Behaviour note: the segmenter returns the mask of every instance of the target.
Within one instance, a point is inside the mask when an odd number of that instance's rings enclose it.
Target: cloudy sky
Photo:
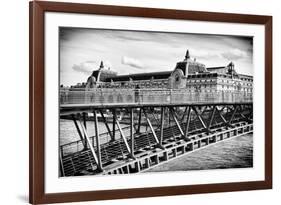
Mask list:
[[[230,61],[234,62],[236,70],[240,73],[253,75],[252,54],[253,54],[252,45],[252,38],[248,37],[208,35],[169,33],[109,30],[88,29],[74,28],[60,28],[60,80],[62,85],[72,85],[81,82],[85,82],[92,71],[98,69],[102,59],[105,66],[121,74],[161,71],[173,70],[177,62],[183,60],[187,49],[189,49],[191,58],[196,58],[197,61],[203,63],[208,67],[227,65]]]

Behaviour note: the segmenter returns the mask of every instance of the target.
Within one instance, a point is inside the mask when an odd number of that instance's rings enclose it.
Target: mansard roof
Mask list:
[[[124,75],[119,75],[107,78],[105,81],[107,82],[116,81],[128,81],[132,80],[135,81],[142,80],[159,79],[165,79],[169,78],[172,72],[173,71],[163,71],[161,72],[156,72],[144,73],[140,73]]]

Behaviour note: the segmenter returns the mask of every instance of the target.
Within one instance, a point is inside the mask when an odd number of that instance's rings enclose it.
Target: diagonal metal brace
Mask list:
[[[103,170],[102,167],[101,161],[97,156],[93,147],[92,142],[91,144],[90,139],[86,130],[83,123],[80,121],[79,120],[80,124],[80,125],[82,129],[82,131],[86,139],[88,145],[93,156],[94,160],[97,165],[98,169],[102,171]]]
[[[133,155],[132,150],[131,150],[127,140],[120,125],[120,123],[118,119],[116,119],[116,124],[120,133],[121,136],[125,144],[127,150],[132,158],[134,158]]]
[[[197,110],[194,106],[191,106],[191,108],[195,113],[200,122],[204,128],[205,129],[207,130],[207,127],[201,116],[199,114]]]
[[[215,114],[216,110],[215,106],[216,107],[214,104],[212,111],[211,118],[210,116],[210,121],[207,128],[208,130],[209,133],[210,131],[210,130]]]
[[[219,111],[215,105],[215,108],[218,113],[220,117],[223,121],[223,123],[227,126],[232,128],[233,126],[227,122],[223,115],[221,113],[223,109],[220,110]]]
[[[171,115],[176,124],[176,125],[178,128],[182,136],[184,136],[184,133],[178,121],[176,115],[175,117],[175,112],[173,108],[171,106],[170,111]]]
[[[143,112],[145,116],[147,122],[151,130],[153,136],[157,144],[160,148],[164,149],[164,148],[160,143],[158,138],[152,125],[149,118],[148,119],[147,111],[146,113],[145,109],[143,109]]]
[[[184,135],[185,139],[188,139],[187,134],[188,136],[188,131],[191,119],[191,107],[188,107],[187,116],[186,122],[185,133]]]
[[[228,123],[228,124],[232,124],[231,123],[234,118],[235,114],[236,114],[239,107],[240,106],[236,106],[234,109],[234,110]]]

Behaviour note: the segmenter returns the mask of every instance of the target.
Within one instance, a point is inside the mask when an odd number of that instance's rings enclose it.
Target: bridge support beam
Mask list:
[[[60,164],[59,162],[60,166],[60,176],[63,176],[61,177],[65,176],[64,170],[63,159],[62,161],[62,156],[63,154],[61,149],[59,152],[59,156]]]
[[[112,134],[112,141],[116,140],[115,139],[116,133],[116,109],[112,109],[113,119],[112,129],[113,133]]]
[[[182,116],[181,118],[181,122],[185,121],[184,120],[184,118],[187,112],[187,109],[190,107],[186,106]]]
[[[130,134],[131,142],[130,146],[131,152],[131,156],[134,157],[134,142],[135,144],[134,139],[134,115],[133,108],[131,108],[130,113]]]
[[[211,118],[210,116],[210,121],[207,128],[207,132],[210,133],[210,129],[215,115],[216,110],[215,106],[216,107],[214,104],[212,111]]]
[[[101,152],[100,144],[99,133],[98,119],[96,111],[94,109],[93,114],[94,114],[95,130],[95,135],[96,141],[97,153],[98,163],[100,167],[101,170],[102,168]]]
[[[233,126],[228,122],[227,121],[221,113],[224,109],[226,107],[224,107],[220,110],[219,111],[215,105],[215,108],[218,113],[220,117],[223,121],[223,123],[227,126],[232,128]]]
[[[158,120],[154,113],[152,110],[151,113],[155,121],[157,122],[158,126],[160,125],[159,118]]]
[[[227,123],[226,119],[222,116],[221,112],[222,112],[224,108],[220,110],[218,110],[215,106],[215,108],[217,111],[220,117],[226,125]]]
[[[84,126],[87,131],[87,124],[86,113],[84,112],[82,113]],[[87,144],[85,140],[84,140],[85,147],[84,145],[85,149],[87,149]],[[85,139],[85,135],[84,138]]]
[[[99,171],[103,171],[101,161],[95,152],[95,151],[92,144],[91,145],[90,139],[84,126],[83,123],[80,122],[81,127],[84,134],[87,142],[89,146],[91,152],[93,156],[95,162]]]
[[[86,113],[84,111],[82,114],[84,126],[86,130],[87,128],[87,123],[86,120],[87,122],[86,117]]]
[[[240,111],[240,116],[248,122],[252,122],[252,120],[251,120],[242,113],[243,109],[244,110],[242,106],[243,105],[240,105],[240,109],[241,113]]]
[[[134,122],[133,124],[133,128],[135,131],[136,134],[137,132],[138,126],[137,128],[138,124],[137,126]],[[126,110],[130,115],[131,109],[135,110],[133,109],[135,108],[126,108]],[[134,120],[134,112],[133,113],[133,122]]]
[[[113,137],[113,135],[110,129],[106,119],[102,111],[103,110],[99,110],[104,123],[107,129],[109,135],[110,135],[112,142],[114,140]]]
[[[209,106],[201,106],[200,114],[198,115],[202,116],[206,111],[208,107]]]
[[[232,120],[233,120],[236,113],[237,113],[238,107],[239,106],[235,106],[234,110],[228,123],[229,124],[231,124]]]
[[[184,137],[187,141],[188,137],[187,138],[188,135],[188,131],[191,118],[191,107],[188,107],[187,116],[186,125],[185,130]]]
[[[118,119],[116,119],[116,124],[120,133],[122,140],[123,140],[127,150],[129,153],[130,157],[134,158],[134,157],[132,153],[132,151],[124,134],[122,129],[120,125],[120,123]]]
[[[87,144],[86,140],[83,136],[79,127],[76,119],[74,114],[70,115],[72,116],[72,119],[73,121],[79,136],[83,144],[84,149],[87,149]]]
[[[197,110],[196,107],[192,106],[191,107],[191,108],[195,113],[200,122],[205,130],[207,130],[207,127],[205,123],[200,115]]]
[[[160,136],[159,143],[162,147],[163,137],[164,126],[165,114],[165,107],[161,107],[161,117],[160,132]]]
[[[175,112],[173,108],[171,106],[170,111],[171,115],[176,124],[176,125],[178,128],[182,136],[184,137],[184,133],[179,123],[175,114]]]
[[[162,149],[164,149],[162,145],[160,143],[158,138],[152,125],[149,118],[148,117],[147,113],[146,112],[144,108],[143,111],[143,112],[147,122],[149,126],[153,136],[158,146]]]
[[[141,118],[142,120],[141,115],[142,111],[140,107],[139,109],[138,118],[138,124],[137,133],[140,133],[141,123]]]

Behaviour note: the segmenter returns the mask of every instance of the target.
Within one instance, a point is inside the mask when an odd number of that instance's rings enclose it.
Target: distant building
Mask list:
[[[142,73],[123,75],[119,75],[109,69],[105,69],[102,61],[99,69],[94,71],[88,78],[86,84],[81,86],[88,88],[138,88],[142,89],[146,88],[155,89],[163,88],[168,89],[185,89],[189,92],[214,92],[218,91],[233,92],[239,92],[252,93],[253,81],[253,77],[248,75],[238,74],[235,70],[233,61],[226,66],[216,67],[211,67],[207,68],[204,64],[197,62],[196,59],[191,59],[188,49],[187,51],[184,60],[177,63],[175,67],[172,71],[166,71],[146,73]]]

